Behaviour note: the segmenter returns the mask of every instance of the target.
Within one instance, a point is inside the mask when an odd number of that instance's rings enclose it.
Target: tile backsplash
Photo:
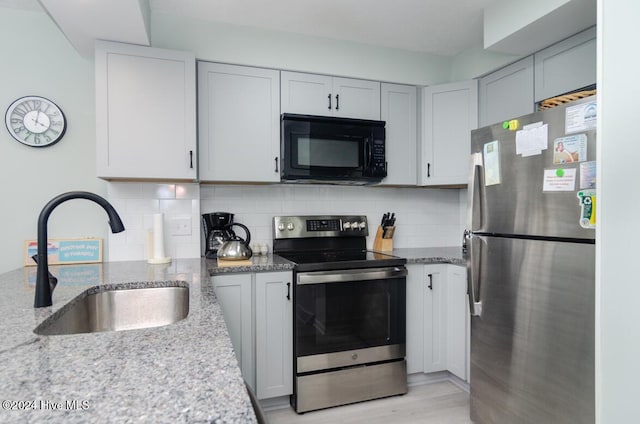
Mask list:
[[[275,215],[343,214],[366,215],[370,226],[370,234],[367,240],[368,248],[372,246],[376,228],[384,212],[391,211],[396,213],[396,229],[394,237],[394,247],[419,247],[456,246],[461,243],[462,202],[463,198],[461,190],[433,189],[304,185],[214,185],[111,182],[108,186],[108,198],[121,215],[126,228],[125,233],[109,234],[109,257],[111,261],[147,259],[147,232],[153,228],[153,216],[157,213],[164,213],[165,253],[172,258],[194,258],[202,255],[204,239],[202,233],[201,214],[219,211],[235,213],[234,221],[245,224],[251,230],[252,242],[265,243],[272,249],[272,220]],[[191,234],[176,235],[175,226],[182,223],[190,219]]]
[[[277,215],[338,214],[366,215],[370,226],[370,234],[367,240],[367,247],[372,248],[376,228],[385,212],[390,211],[396,213],[396,229],[394,237],[394,247],[417,247],[456,246],[461,244],[461,229],[460,190],[407,188],[361,187],[339,186],[294,185],[277,185],[255,186],[202,185],[200,189],[201,209],[203,213],[220,211],[235,213],[234,221],[242,223],[249,227],[254,242],[267,243],[271,250],[272,238],[272,218]]]
[[[125,226],[125,231],[117,234],[109,233],[108,248],[110,261],[137,260],[147,260],[147,232],[153,229],[153,216],[158,213],[164,213],[164,237],[165,255],[174,258],[192,258],[199,257],[201,252],[200,241],[200,186],[196,184],[171,184],[116,182],[109,182],[107,196],[109,200],[119,213]],[[190,223],[190,231],[181,230],[181,235],[175,235],[177,224]]]

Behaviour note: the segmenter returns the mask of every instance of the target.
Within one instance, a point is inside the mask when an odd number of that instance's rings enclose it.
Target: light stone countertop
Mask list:
[[[116,262],[99,264],[51,266],[50,270],[60,281],[53,294],[53,307],[33,308],[35,280],[35,267],[22,268],[0,275],[0,310],[3,318],[0,323],[0,400],[16,401],[0,410],[0,422],[49,422],[80,423],[93,422],[248,423],[257,422],[245,388],[221,311],[214,294],[210,275],[225,273],[281,271],[294,269],[294,264],[276,255],[253,257],[251,265],[219,267],[215,260],[195,259],[175,259],[169,265],[150,265],[143,261]],[[109,285],[124,288],[132,286],[142,287],[187,284],[190,289],[189,315],[183,320],[168,326],[134,330],[55,336],[43,336],[32,333],[36,326],[71,300],[91,287]],[[439,248],[395,249],[392,255],[406,258],[408,263],[448,263],[464,265],[462,250],[456,246]]]
[[[202,423],[253,423],[256,419],[232,347],[219,305],[216,300],[208,271],[212,264],[202,259],[174,259],[170,265],[149,265],[143,261],[80,265],[51,266],[49,271],[60,279],[53,295],[53,307],[34,309],[35,268],[23,268],[0,275],[0,310],[3,317],[0,324],[0,400],[29,401],[29,405],[4,404],[0,416],[0,422],[102,423],[107,422]],[[165,285],[168,280],[186,282],[190,288],[189,315],[183,320],[168,326],[144,329],[58,336],[38,336],[31,331],[48,316],[86,289],[98,285],[128,283],[142,281],[141,286]],[[66,403],[80,401],[75,405]]]
[[[389,252],[391,255],[401,257],[407,259],[407,264],[424,264],[447,263],[462,266],[466,266],[466,260],[462,251],[462,247],[455,246],[453,247],[441,247],[419,248],[399,248]]]

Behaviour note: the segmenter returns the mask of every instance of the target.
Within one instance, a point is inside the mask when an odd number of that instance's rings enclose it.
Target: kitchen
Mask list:
[[[95,177],[94,161],[95,153],[95,131],[93,71],[93,60],[81,58],[42,12],[2,10],[3,31],[7,31],[2,48],[7,57],[3,74],[7,76],[3,92],[7,93],[3,103],[7,105],[16,98],[28,94],[48,93],[62,104],[69,119],[69,133],[54,149],[37,152],[18,145],[5,133],[2,157],[5,180],[14,182],[3,191],[15,200],[16,207],[3,210],[3,222],[17,223],[6,228],[4,257],[14,257],[2,267],[7,271],[21,266],[22,261],[20,249],[11,246],[21,246],[24,239],[34,239],[37,214],[45,202],[56,194],[77,188],[108,195],[106,184]],[[631,321],[635,308],[623,307],[635,297],[629,295],[636,290],[626,276],[632,275],[633,256],[625,247],[632,238],[629,232],[634,230],[622,225],[624,215],[618,216],[616,211],[626,211],[629,203],[637,202],[636,198],[620,195],[620,207],[607,206],[610,199],[615,206],[616,187],[627,182],[623,178],[619,184],[613,185],[605,201],[600,222],[609,229],[598,244],[600,255],[599,277],[602,293],[602,359],[601,403],[602,422],[623,422],[625,415],[636,408],[623,389],[633,381],[633,360],[626,368],[620,356],[633,358],[637,348],[628,345],[626,331],[621,341],[618,328],[625,328],[624,323]],[[429,85],[450,81],[446,62],[432,61],[405,53],[404,60],[418,61],[420,66],[394,70],[388,60],[375,61],[376,53],[402,54],[402,52],[384,50],[372,52],[366,57],[372,61],[365,71],[343,58],[362,46],[339,45],[342,49],[321,59],[313,59],[312,65],[296,64],[290,54],[280,49],[250,48],[263,33],[242,32],[238,27],[221,27],[227,36],[246,43],[238,45],[218,45],[216,54],[206,54],[208,46],[196,44],[189,47],[201,56],[227,62],[297,69],[365,78]],[[616,45],[624,46],[629,32],[633,32],[633,24],[625,25],[617,20],[633,14],[629,12],[634,5],[603,5],[607,12],[599,15],[605,26],[598,25],[605,34],[598,39],[605,44],[605,73],[599,72],[599,88],[607,100],[607,92],[616,93],[620,83],[626,85],[620,88],[622,101],[608,101],[606,113],[600,115],[600,137],[604,139],[608,130],[615,131],[616,151],[630,151],[622,144],[633,139],[632,133],[628,136],[618,135],[634,118],[625,118],[629,112],[622,90],[632,90],[629,77],[624,78],[624,72],[631,67],[606,68],[607,63],[624,63],[633,59],[616,50]],[[90,206],[81,203],[61,206],[57,216],[52,220],[52,234],[68,235],[73,227],[84,227],[84,231],[74,235],[94,234],[104,238],[108,237],[103,217]],[[446,222],[451,228],[442,236],[435,234],[433,245],[458,245],[461,232],[463,215],[455,211],[461,203],[449,190],[432,194],[433,190],[418,190],[426,196],[434,196],[439,209],[437,219],[456,214],[460,219]],[[182,40],[172,31],[161,31],[163,26],[186,31],[187,22],[161,15],[155,17],[152,33],[153,46],[182,49],[191,41]],[[607,184],[606,176],[624,178],[624,169],[632,169],[633,163],[623,166],[634,155],[616,155],[603,175],[602,183]],[[270,197],[268,190],[290,190],[304,202],[316,191],[339,203],[343,192],[338,188],[314,188],[310,194],[298,194],[298,188],[267,188],[264,197]],[[219,210],[208,207],[193,206],[194,202],[203,203],[208,200],[194,196],[188,198],[193,208],[205,211]],[[361,191],[363,197],[379,195],[374,190],[383,190],[396,193],[394,189],[379,189],[372,188]],[[200,43],[211,43],[215,40],[226,40],[221,34],[202,37]],[[34,57],[23,50],[27,43],[26,37],[34,37],[29,51],[39,51],[38,57]],[[236,198],[236,202],[250,211],[257,203]],[[404,188],[396,196],[405,200],[414,190]],[[24,27],[37,28],[42,34],[21,34]],[[420,76],[416,69],[429,70],[430,81]],[[242,188],[251,195],[262,188]],[[34,171],[25,174],[22,168],[27,163]],[[125,194],[135,200],[147,201],[150,199]],[[602,161],[600,166],[607,167],[606,149]],[[192,222],[199,233],[198,219],[192,217]],[[607,287],[604,281],[623,281]],[[274,210],[264,212],[274,216],[282,211]],[[413,241],[406,240],[407,246],[420,246]],[[460,75],[456,80],[469,78],[474,75]],[[154,199],[169,204],[172,199]],[[16,34],[20,34],[21,42],[15,43]],[[46,49],[42,48],[42,39],[46,39]],[[287,200],[283,200],[278,208],[283,208]],[[278,36],[269,32],[272,41]],[[612,239],[620,232],[620,240]],[[377,211],[370,214],[379,219]],[[362,59],[362,52],[358,51],[357,57]],[[144,189],[139,186],[134,189],[139,192]],[[628,149],[637,149],[632,144]],[[626,313],[618,318],[617,313]]]

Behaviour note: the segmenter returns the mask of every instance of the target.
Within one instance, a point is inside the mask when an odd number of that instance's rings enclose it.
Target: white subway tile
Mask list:
[[[118,182],[107,182],[107,197],[110,199],[125,199],[140,198],[142,195],[142,183]]]
[[[183,200],[171,199],[164,199],[159,201],[160,211],[165,214],[165,219],[169,216],[182,215],[186,215],[191,216],[192,210],[192,201],[188,199]]]
[[[159,200],[155,199],[126,199],[126,214],[146,214],[155,213],[159,212]]]
[[[150,183],[146,183],[142,185],[142,198],[161,199],[175,199],[176,196],[175,191],[175,184],[164,184]]]
[[[176,199],[184,199],[199,200],[200,196],[200,186],[197,184],[176,184],[175,189],[175,195]]]

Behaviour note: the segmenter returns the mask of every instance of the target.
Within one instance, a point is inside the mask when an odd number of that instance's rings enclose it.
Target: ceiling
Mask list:
[[[454,56],[466,50],[485,48],[514,55],[528,54],[596,24],[596,0],[547,0],[538,3],[526,0],[242,0],[0,0],[0,6],[47,12],[82,56],[92,57],[95,38],[145,45],[154,45],[149,35],[150,14],[159,13],[214,22],[267,29],[447,56]],[[531,21],[526,21],[533,11],[539,14]],[[482,40],[489,33],[488,40]]]
[[[357,42],[388,47],[445,55],[454,55],[468,48],[482,45],[483,23],[483,8],[495,0],[280,0],[274,1],[252,0],[150,0],[151,11],[214,21]]]
[[[151,11],[205,20],[309,35],[443,55],[454,55],[468,48],[482,46],[483,22],[483,8],[495,0],[278,0],[274,1],[256,0],[148,0]],[[6,7],[31,10],[43,10],[37,0],[0,0],[0,7]],[[58,2],[43,0],[47,7]],[[123,0],[134,5],[137,0]],[[124,23],[120,19],[119,26],[121,31]],[[120,14],[122,19],[128,19],[127,15]],[[75,13],[76,18],[85,14]],[[96,26],[94,22],[89,24],[92,28]],[[86,0],[76,2],[87,4]]]

